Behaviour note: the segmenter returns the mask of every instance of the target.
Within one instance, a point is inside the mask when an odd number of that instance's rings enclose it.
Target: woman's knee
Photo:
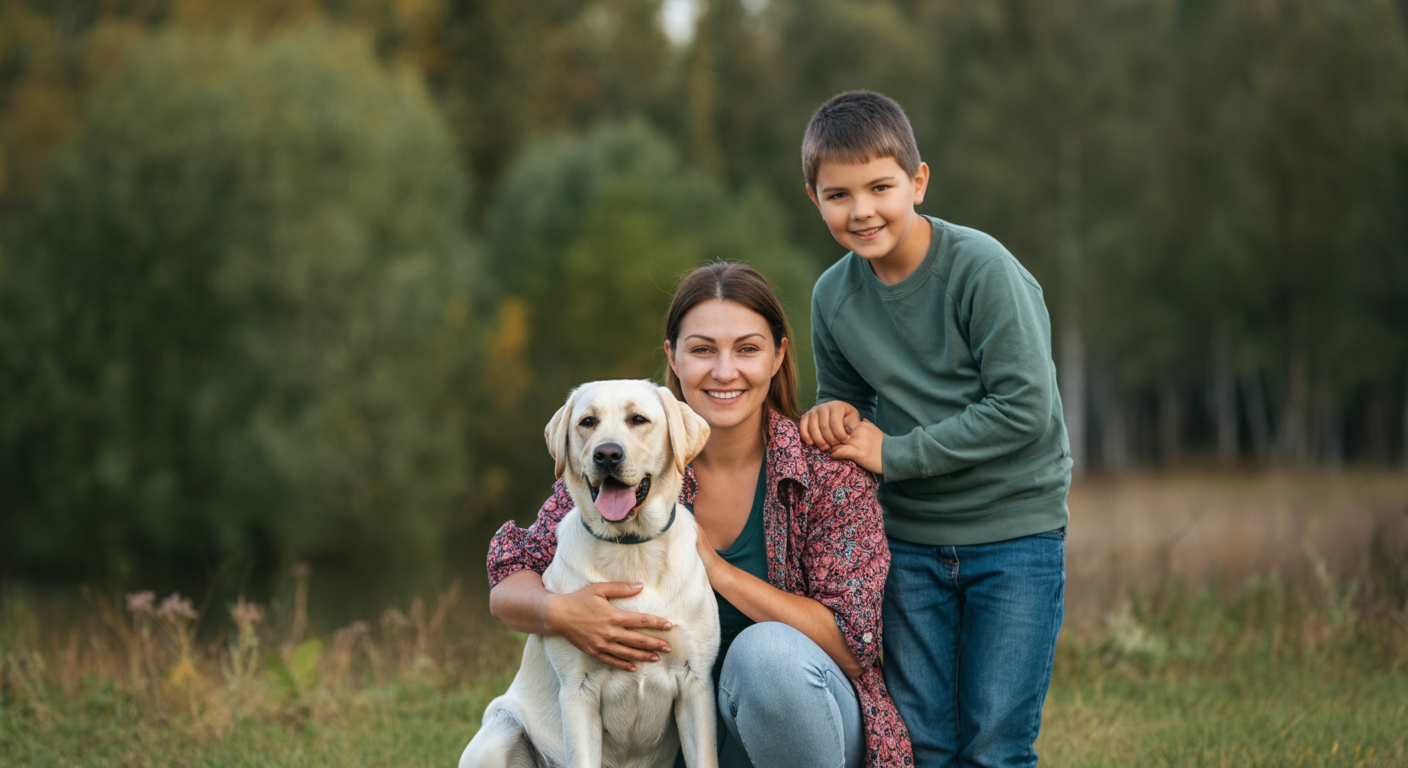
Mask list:
[[[803,634],[789,625],[777,622],[762,622],[747,627],[733,641],[723,664],[722,675],[726,678],[732,674],[746,680],[773,676],[781,669],[805,666],[806,644],[815,645]]]
[[[826,691],[835,680],[848,682],[839,668],[810,638],[789,625],[775,622],[765,622],[752,625],[739,634],[732,644],[722,667],[720,685],[735,706],[745,698],[752,701],[752,708],[756,713],[780,707],[789,710],[810,697],[827,695]]]
[[[776,623],[760,623],[745,629],[733,642],[723,665],[719,690],[719,703],[725,729],[745,746],[755,765],[774,764],[837,765],[859,763],[859,757],[849,761],[851,753],[859,756],[862,739],[859,706],[853,688],[837,665],[814,642],[792,627]]]

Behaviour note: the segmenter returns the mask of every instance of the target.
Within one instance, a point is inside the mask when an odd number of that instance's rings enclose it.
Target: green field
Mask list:
[[[1408,673],[1402,663],[1384,664],[1372,658],[1331,654],[1273,659],[1243,656],[1212,663],[1175,662],[1155,671],[1096,664],[1084,648],[1067,642],[1047,704],[1043,733],[1038,745],[1043,764],[1057,766],[1396,766],[1408,765]],[[76,694],[7,691],[0,713],[0,751],[10,766],[453,766],[492,691],[507,684],[507,675],[490,685],[419,685],[408,683],[325,696],[312,708],[289,704],[248,713],[221,726],[183,712],[157,712],[142,694],[123,689],[112,681],[87,681]]]
[[[1227,655],[1177,659],[1156,665],[1114,659],[1108,639],[1094,648],[1071,642],[1064,643],[1046,706],[1042,735],[1037,745],[1043,764],[1062,766],[1408,766],[1408,671],[1401,657],[1390,661],[1364,648],[1272,653],[1263,645]]]
[[[1046,766],[1408,766],[1408,542],[1402,522],[1405,477],[1382,478],[1278,479],[1273,484],[1292,483],[1273,494],[1265,477],[1243,482],[1207,477],[1196,486],[1225,500],[1203,507],[1198,525],[1235,529],[1241,494],[1253,491],[1266,505],[1258,519],[1277,521],[1276,494],[1288,505],[1327,510],[1335,525],[1303,528],[1335,532],[1333,537],[1287,539],[1286,552],[1275,552],[1276,536],[1243,536],[1238,546],[1277,565],[1229,584],[1213,573],[1191,572],[1174,544],[1155,546],[1143,573],[1127,557],[1109,579],[1144,585],[1111,602],[1090,562],[1073,563],[1067,615],[1038,749]],[[319,635],[306,615],[270,616],[248,606],[223,637],[194,632],[197,618],[176,600],[138,599],[124,603],[90,597],[76,617],[49,620],[40,599],[14,588],[0,595],[0,766],[447,766],[455,763],[485,704],[510,681],[522,642],[487,618],[481,594],[463,597],[456,586],[434,600],[386,609],[376,622],[359,622]],[[1130,504],[1146,509],[1187,496],[1186,479],[1135,479],[1080,488],[1072,497],[1091,531]],[[1071,556],[1098,562],[1098,544],[1073,525]],[[1347,549],[1357,541],[1359,554],[1336,565],[1316,553]],[[1179,542],[1197,539],[1173,524]]]

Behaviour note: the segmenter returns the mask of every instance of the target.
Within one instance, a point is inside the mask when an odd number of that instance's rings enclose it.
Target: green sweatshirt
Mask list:
[[[818,382],[818,403],[836,400],[850,403],[883,431],[881,500],[890,537],[921,544],[962,545],[999,541],[1061,528],[1068,520],[1066,501],[1072,463],[1051,353],[1050,324],[1041,288],[1027,270],[998,241],[981,232],[930,218],[934,233],[928,254],[915,272],[893,286],[881,282],[865,260],[850,252],[817,280],[812,303],[813,342]]]

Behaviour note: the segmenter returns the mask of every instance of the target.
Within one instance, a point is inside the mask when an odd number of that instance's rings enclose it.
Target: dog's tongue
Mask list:
[[[635,489],[615,483],[604,483],[594,503],[604,519],[614,522],[622,520],[627,516],[635,504]]]

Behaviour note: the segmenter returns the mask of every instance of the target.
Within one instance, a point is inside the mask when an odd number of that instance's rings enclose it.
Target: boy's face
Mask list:
[[[819,210],[831,233],[838,243],[871,262],[879,275],[887,260],[901,262],[892,266],[913,269],[922,260],[928,246],[929,237],[919,237],[917,222],[921,222],[926,233],[930,227],[913,209],[923,201],[930,171],[923,162],[913,178],[893,158],[885,157],[854,164],[823,162],[818,169],[815,188],[808,187],[808,194]],[[922,247],[914,260],[916,247],[922,240]]]

